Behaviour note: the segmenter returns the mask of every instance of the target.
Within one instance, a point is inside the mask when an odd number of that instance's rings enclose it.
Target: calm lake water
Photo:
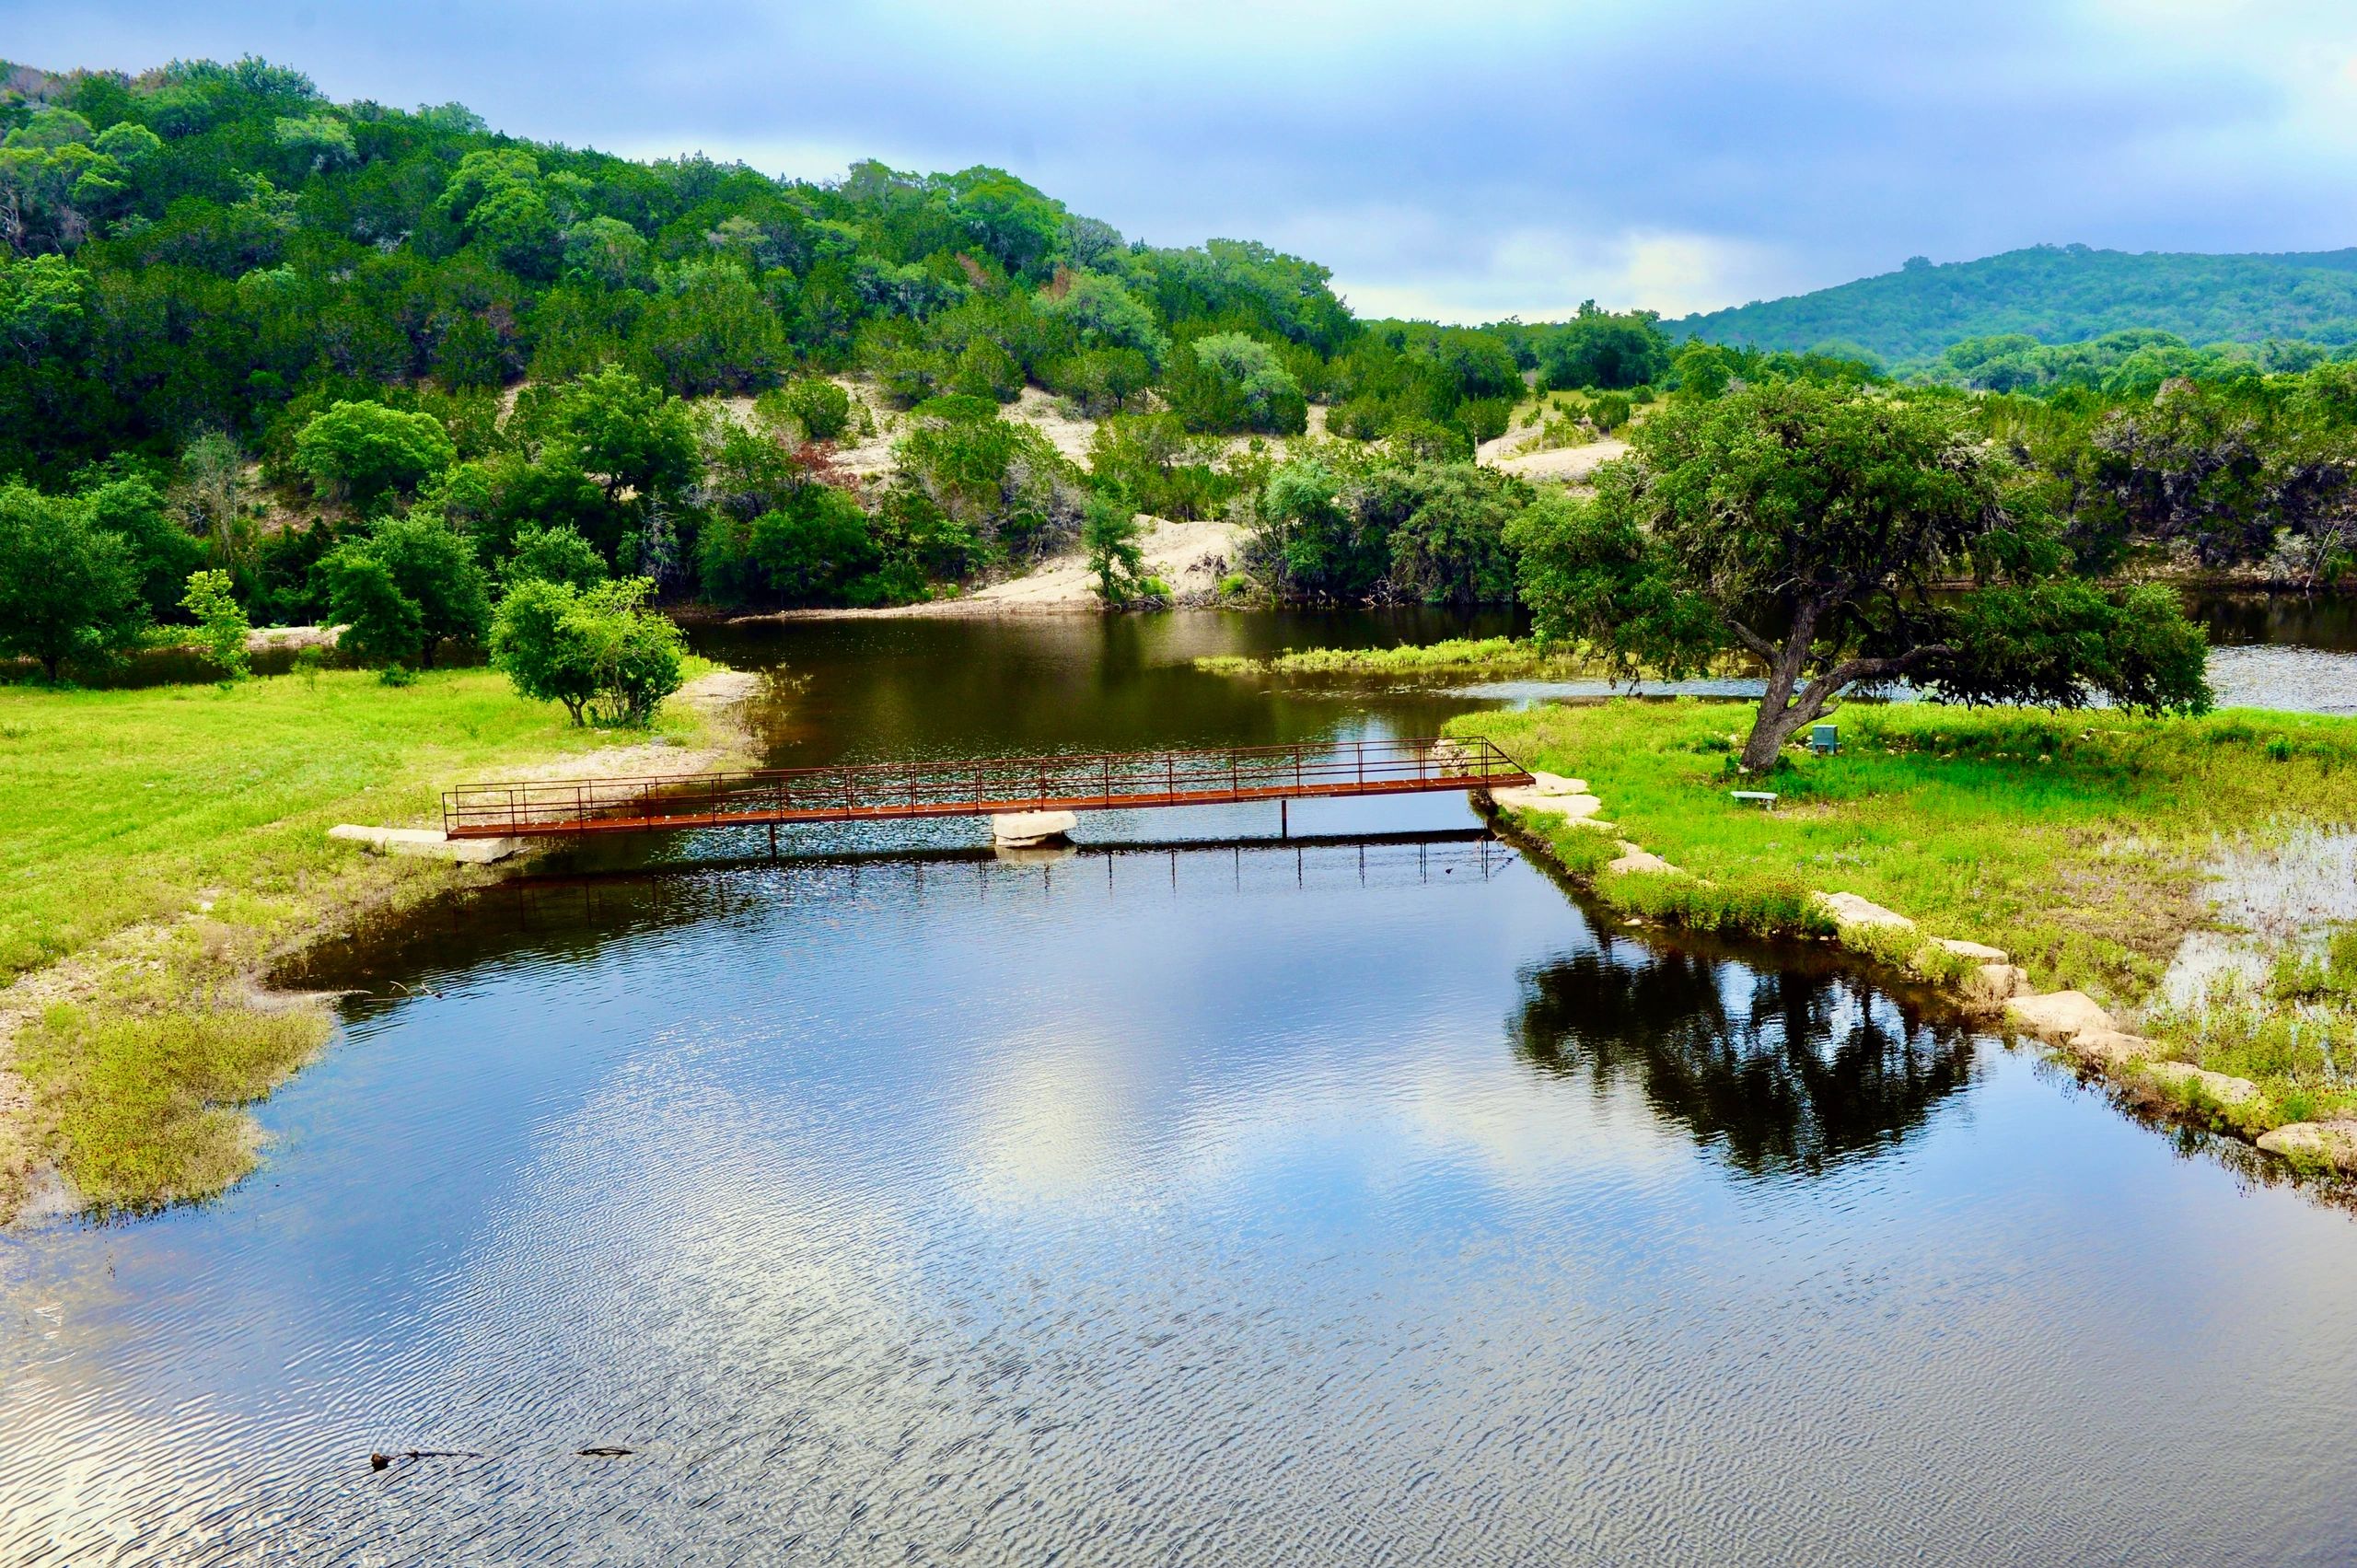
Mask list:
[[[2357,1225],[2311,1194],[2258,1181],[2228,1152],[2138,1122],[2060,1074],[1808,951],[1642,941],[1587,912],[1448,796],[1297,805],[1284,842],[1270,807],[1094,816],[1069,858],[1004,863],[974,823],[801,832],[775,863],[750,833],[619,850],[343,942],[295,980],[357,988],[337,1043],[264,1107],[268,1164],[222,1202],[128,1225],[51,1224],[0,1239],[0,1562],[2345,1563],[2357,1547]],[[1193,672],[1196,654],[1439,634],[1433,623],[1205,614],[1109,621],[819,622],[729,639],[730,658],[782,669],[768,715],[780,761],[1428,732],[1466,698],[1288,694]],[[452,1450],[372,1471],[368,1454]]]

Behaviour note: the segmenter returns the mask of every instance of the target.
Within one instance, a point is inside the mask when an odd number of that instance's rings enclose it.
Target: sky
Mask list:
[[[1790,294],[1897,269],[1911,254],[1955,261],[2041,241],[2143,250],[2299,250],[2357,245],[2357,4],[2185,0],[1573,0],[1466,5],[1210,0],[678,0],[666,6],[603,0],[0,0],[0,57],[46,67],[142,68],[177,58],[260,56],[308,72],[330,96],[406,106],[459,100],[510,134],[642,157],[699,151],[795,178],[832,179],[861,157],[922,171],[996,164],[1133,238],[1166,245],[1248,237],[1319,261],[1360,313],[1470,321],[1562,317],[1585,299],[1675,314]]]

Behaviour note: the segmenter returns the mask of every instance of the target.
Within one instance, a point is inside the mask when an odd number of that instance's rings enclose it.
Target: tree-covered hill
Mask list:
[[[1569,321],[1470,328],[1354,318],[1316,262],[1235,238],[1176,248],[1136,243],[996,168],[919,174],[863,161],[835,181],[792,180],[700,157],[639,161],[502,135],[465,109],[331,102],[293,69],[188,61],[136,75],[0,67],[0,645],[56,672],[134,642],[146,625],[237,610],[256,621],[335,621],[382,660],[429,662],[442,642],[480,640],[493,599],[529,583],[730,607],[911,603],[1075,550],[1090,557],[1109,602],[1165,592],[1139,572],[1138,517],[1227,518],[1247,529],[1240,575],[1283,598],[1496,603],[1514,595],[1526,514],[1561,502],[1473,456],[1511,424],[1556,447],[1770,383],[1808,383],[1847,399],[1885,377],[1861,359],[1805,350],[1843,336],[1919,361],[1905,395],[1985,428],[2055,480],[2082,561],[2101,569],[2136,540],[2309,579],[2343,569],[2357,532],[2357,367],[2289,334],[2357,343],[2357,271],[2264,258],[2134,258],[2056,250],[1903,273],[1759,311],[1857,296],[1914,335],[1855,309],[1791,333],[1803,352],[1673,340],[1652,313],[1583,308]],[[2210,280],[2139,295],[2110,274],[2163,261]],[[1049,402],[1087,428],[1081,451],[1060,446],[1019,410]],[[2084,298],[2082,316],[2026,318],[2008,299]],[[2136,329],[2063,350],[2023,333],[2059,336],[2121,321]],[[2270,308],[2265,348],[2189,343],[2248,330]],[[2270,264],[2301,282],[2235,282]]]
[[[1960,339],[2024,333],[2046,343],[2072,343],[2131,328],[2157,329],[2196,343],[2285,338],[2333,344],[2357,343],[2357,249],[2312,253],[2244,254],[2131,253],[2069,245],[2034,247],[1964,262],[1935,265],[1916,257],[1897,272],[1790,297],[1697,314],[1663,324],[1674,335],[1797,352],[1829,343],[1864,347],[1896,366],[1930,359]]]

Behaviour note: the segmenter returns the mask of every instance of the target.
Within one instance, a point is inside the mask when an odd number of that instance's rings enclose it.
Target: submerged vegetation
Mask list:
[[[1532,812],[1521,821],[1612,906],[1666,923],[1775,935],[1831,935],[1836,926],[1811,893],[1850,892],[1913,918],[1928,935],[1986,943],[2008,952],[2038,990],[2079,989],[2124,1015],[2144,1014],[2147,1029],[2187,1062],[2259,1083],[2267,1103],[2237,1113],[2273,1123],[2357,1112],[2357,1063],[2317,1015],[2301,1030],[2296,1006],[2341,993],[2336,935],[2315,932],[2234,1016],[2171,1005],[2163,984],[2189,934],[2212,924],[2208,869],[2226,844],[2282,840],[2302,830],[2357,828],[2357,720],[2236,710],[2194,718],[2144,719],[2112,711],[2063,714],[2006,709],[1968,711],[1920,703],[1852,704],[1840,710],[1840,751],[1830,757],[1791,753],[1768,785],[1780,796],[1768,813],[1731,798],[1746,706],[1684,700],[1565,706],[1458,718],[1452,731],[1489,738],[1528,766],[1586,779],[1613,825],[1608,831]],[[1671,864],[1676,873],[1607,871],[1625,838]]]

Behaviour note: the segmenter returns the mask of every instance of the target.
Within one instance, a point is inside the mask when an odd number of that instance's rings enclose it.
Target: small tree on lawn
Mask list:
[[[190,573],[181,606],[196,617],[202,640],[209,658],[222,672],[226,681],[242,680],[250,672],[250,665],[246,645],[250,627],[248,615],[234,595],[228,572],[215,569]]]
[[[23,484],[0,484],[0,654],[34,658],[53,683],[67,658],[110,658],[135,643],[147,620],[133,551],[122,537],[91,522],[87,506],[75,500],[46,496]]]
[[[331,616],[349,629],[344,634],[352,649],[372,662],[406,663],[412,658],[430,669],[438,645],[446,639],[477,639],[483,635],[491,619],[485,573],[475,558],[473,542],[427,511],[379,521],[373,534],[341,544],[319,563],[328,587]]]
[[[1785,743],[1842,692],[1913,679],[1964,702],[2075,705],[2096,694],[2143,711],[2206,709],[2205,641],[2167,593],[2140,590],[2117,598],[2060,575],[2066,558],[2058,526],[2033,485],[1945,409],[1855,390],[1775,382],[1737,389],[1716,401],[1667,406],[1632,434],[1632,456],[1599,470],[1592,501],[1550,500],[1528,508],[1512,529],[1538,637],[1580,639],[1625,673],[1695,674],[1731,651],[1756,658],[1767,680],[1741,764],[1754,773],[1772,766]],[[1961,594],[1934,594],[1935,587],[1962,580],[1974,586]]]
[[[562,703],[576,725],[644,726],[663,701],[682,684],[683,635],[667,618],[644,607],[654,587],[646,578],[604,582],[584,589],[568,583],[529,579],[518,583],[503,600],[491,634],[492,658],[527,698]]]

